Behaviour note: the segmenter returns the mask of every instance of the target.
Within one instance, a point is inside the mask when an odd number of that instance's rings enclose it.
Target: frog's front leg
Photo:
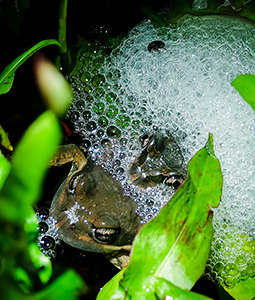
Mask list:
[[[70,162],[72,162],[72,169],[71,167],[70,173],[74,172],[76,170],[80,170],[87,164],[87,160],[84,155],[82,151],[74,144],[70,144],[66,145],[59,146],[57,152],[50,162],[49,163],[50,166],[60,166]]]

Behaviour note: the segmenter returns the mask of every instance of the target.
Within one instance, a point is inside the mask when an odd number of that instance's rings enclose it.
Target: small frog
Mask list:
[[[54,218],[60,239],[72,246],[87,251],[103,253],[118,267],[122,268],[126,266],[129,260],[129,254],[133,240],[139,229],[142,225],[139,217],[135,212],[137,208],[137,204],[130,197],[123,195],[123,190],[121,184],[113,178],[99,166],[94,164],[89,155],[85,155],[77,146],[73,144],[61,146],[49,165],[58,166],[72,162],[72,167],[67,177],[61,185],[55,195],[50,208],[49,216]]]
[[[183,167],[183,157],[179,147],[171,135],[165,136],[159,133],[153,134],[144,134],[140,139],[142,148],[142,152],[134,161],[130,166],[129,171],[131,182],[139,187],[139,188],[144,189],[155,186],[162,183],[171,186],[172,186],[175,191],[183,182],[187,173]]]

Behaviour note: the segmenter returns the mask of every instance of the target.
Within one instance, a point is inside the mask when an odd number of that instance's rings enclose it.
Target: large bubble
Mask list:
[[[255,164],[255,127],[254,112],[230,84],[240,74],[250,73],[255,75],[255,30],[253,26],[231,18],[207,17],[188,17],[167,28],[155,28],[151,22],[147,21],[137,25],[107,59],[99,51],[96,55],[83,54],[80,59],[84,64],[80,74],[74,77],[72,87],[75,99],[67,115],[74,124],[75,132],[82,137],[84,145],[88,147],[93,159],[122,183],[125,193],[139,203],[138,213],[145,222],[155,215],[174,192],[173,188],[161,184],[143,189],[133,184],[128,171],[131,165],[142,152],[142,138],[160,133],[167,138],[172,139],[180,152],[185,166],[199,149],[205,145],[209,132],[213,133],[214,137],[215,152],[221,163],[224,180],[223,193],[220,206],[214,212],[214,222],[215,233],[212,245],[212,251],[208,264],[208,273],[211,278],[220,280],[230,287],[239,280],[254,275],[253,256],[255,229],[255,217],[254,204],[255,186],[254,182]],[[148,51],[147,46],[154,41],[163,41],[166,47],[153,51]]]

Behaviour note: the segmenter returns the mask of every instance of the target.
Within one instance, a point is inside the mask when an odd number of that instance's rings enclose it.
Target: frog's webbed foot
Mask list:
[[[74,144],[69,144],[67,145],[63,145],[59,147],[58,148],[57,152],[53,158],[49,163],[50,166],[59,166],[72,162],[72,167],[70,171],[72,173],[73,171],[82,169],[87,163],[87,159],[82,151]]]
[[[118,253],[107,254],[106,256],[109,261],[116,267],[121,270],[122,269],[128,266],[130,259],[130,251],[122,251]]]

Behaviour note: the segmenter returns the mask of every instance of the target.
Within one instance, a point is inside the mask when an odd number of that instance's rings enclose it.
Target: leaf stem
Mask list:
[[[66,33],[66,26],[67,10],[68,0],[60,0],[59,15],[59,27],[58,36],[58,40],[61,46],[60,50],[61,54],[63,54],[67,52]]]

